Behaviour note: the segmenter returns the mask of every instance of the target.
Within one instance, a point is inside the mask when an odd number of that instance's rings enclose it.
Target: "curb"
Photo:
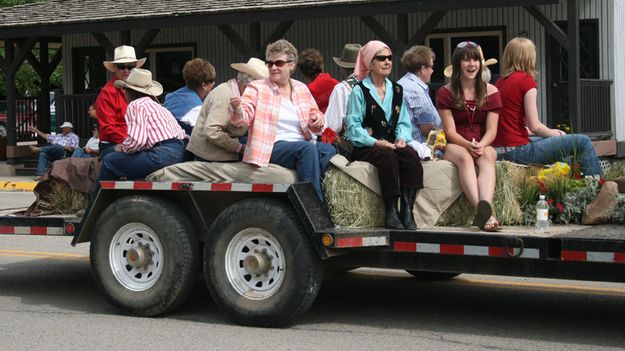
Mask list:
[[[35,188],[38,183],[39,182],[33,181],[8,181],[0,180],[0,191],[31,191]]]

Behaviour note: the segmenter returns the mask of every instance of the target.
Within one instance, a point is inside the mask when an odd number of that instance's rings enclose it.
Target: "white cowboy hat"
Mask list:
[[[489,58],[488,60],[484,60],[484,58],[483,53],[481,47],[477,46],[482,62],[482,66],[488,66],[496,64],[498,62],[497,59],[493,58]],[[444,73],[443,71],[445,77],[449,78],[451,77],[453,73],[453,69],[452,65],[448,65],[444,70]]]
[[[73,124],[70,122],[66,121],[59,127],[60,129],[67,128],[73,129]]]
[[[141,93],[156,97],[161,95],[163,93],[163,89],[162,85],[158,82],[152,80],[152,76],[151,71],[145,69],[137,68],[133,68],[128,77],[127,81],[117,80],[115,81],[114,86],[118,88],[127,89],[131,89]]]
[[[114,61],[103,61],[103,64],[108,71],[115,72],[115,65],[119,63],[136,63],[136,68],[139,68],[143,66],[147,58],[137,59],[136,56],[134,47],[130,46],[122,45],[123,46],[116,47],[114,53]]]
[[[248,63],[232,63],[231,66],[234,69],[238,71],[249,75],[256,79],[263,79],[268,77],[269,75],[268,69],[265,63],[261,60],[257,58],[253,57],[248,60]]]
[[[349,43],[344,46],[340,59],[339,57],[333,57],[334,62],[339,66],[343,68],[354,68],[359,51],[362,46],[358,44]]]

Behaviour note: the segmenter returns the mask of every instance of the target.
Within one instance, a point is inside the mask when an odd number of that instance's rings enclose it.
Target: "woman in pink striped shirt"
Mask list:
[[[323,199],[320,183],[320,179],[328,168],[330,158],[337,152],[330,144],[313,142],[314,134],[322,131],[324,124],[324,118],[307,86],[303,83],[290,78],[296,66],[298,52],[292,44],[285,40],[279,40],[267,46],[266,53],[266,61],[269,71],[269,78],[250,82],[241,98],[232,98],[233,113],[231,121],[234,126],[249,126],[248,141],[243,156],[243,161],[261,167],[267,166],[270,162],[296,171],[298,181],[311,183],[320,198]]]
[[[163,89],[161,84],[153,80],[150,70],[135,68],[131,72],[126,82],[119,80],[115,82],[115,86],[124,90],[126,98],[129,103],[125,116],[126,123],[128,128],[128,135],[122,143],[115,146],[115,151],[103,157],[99,180],[115,180],[123,177],[129,180],[140,179],[155,171],[170,165],[184,161],[184,150],[183,141],[185,134],[171,113],[157,102],[156,97],[162,94]]]

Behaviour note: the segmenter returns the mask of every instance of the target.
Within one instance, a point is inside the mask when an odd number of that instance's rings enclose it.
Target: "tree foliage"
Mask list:
[[[16,75],[16,88],[17,96],[34,96],[40,93],[41,79],[30,63],[26,59],[20,67]],[[50,89],[62,88],[63,84],[63,70],[62,63],[59,63],[50,77]],[[6,97],[6,82],[4,72],[0,72],[0,97]],[[33,55],[39,59],[39,48],[32,49]],[[52,57],[58,49],[49,49],[49,57]],[[0,48],[0,55],[5,56],[4,48]]]

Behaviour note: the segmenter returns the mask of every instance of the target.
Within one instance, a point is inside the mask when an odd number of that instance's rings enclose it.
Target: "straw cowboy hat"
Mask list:
[[[333,57],[334,62],[339,66],[343,68],[354,68],[359,51],[362,46],[360,44],[348,43],[344,47],[340,58],[336,57]]]
[[[483,52],[480,46],[477,46],[478,51],[481,58],[482,64],[484,67],[496,64],[498,62],[497,59],[493,58],[489,58],[488,60],[484,60]],[[452,65],[448,65],[444,70],[444,73],[443,71],[445,77],[449,78],[451,77],[453,73],[453,69]]]
[[[248,63],[232,63],[231,66],[234,69],[240,72],[247,74],[251,76],[255,79],[263,79],[268,77],[269,75],[268,69],[265,63],[261,60],[257,58],[253,57],[248,60]]]
[[[120,80],[116,80],[114,84],[115,87],[125,89],[131,89],[141,93],[156,97],[161,95],[163,93],[163,89],[162,85],[158,82],[152,80],[152,76],[151,71],[145,69],[137,68],[132,69],[128,78],[126,82]]]
[[[103,61],[103,64],[108,71],[115,72],[115,65],[121,63],[136,63],[136,68],[139,68],[143,66],[147,58],[137,59],[136,56],[134,47],[130,46],[122,45],[123,46],[116,47],[114,51],[114,61]]]
[[[60,129],[67,128],[73,129],[73,124],[70,122],[66,121],[59,127]]]

